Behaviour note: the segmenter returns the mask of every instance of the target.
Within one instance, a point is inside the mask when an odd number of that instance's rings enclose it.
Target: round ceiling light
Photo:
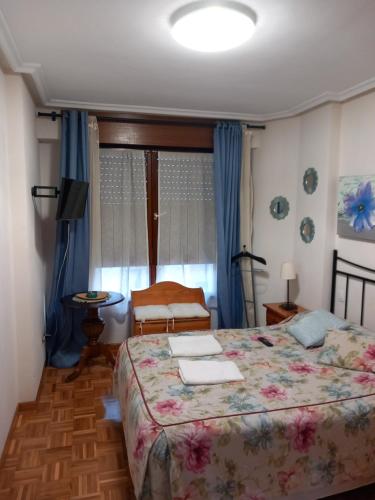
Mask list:
[[[228,50],[238,46],[244,43],[251,37],[255,30],[256,16],[254,12],[248,7],[242,4],[232,1],[203,1],[205,0],[191,3],[177,10],[171,17],[171,29],[173,38],[182,45],[191,49],[203,52],[218,52]]]

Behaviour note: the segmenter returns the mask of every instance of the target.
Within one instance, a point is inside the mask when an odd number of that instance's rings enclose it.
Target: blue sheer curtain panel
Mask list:
[[[71,367],[79,361],[81,349],[87,340],[80,328],[83,312],[79,310],[64,309],[60,301],[63,296],[88,289],[89,269],[89,208],[87,204],[83,219],[69,221],[57,221],[54,268],[49,305],[47,311],[47,330],[46,334],[47,354],[47,363],[56,367]],[[60,177],[66,177],[84,181],[89,181],[88,128],[88,113],[77,111],[64,111],[62,119],[60,153]]]
[[[214,177],[216,210],[217,252],[217,291],[218,313],[218,328],[237,328],[243,325],[243,301],[240,275],[231,264],[231,258],[240,251],[240,189],[242,146],[242,128],[239,122],[219,122],[214,131]]]

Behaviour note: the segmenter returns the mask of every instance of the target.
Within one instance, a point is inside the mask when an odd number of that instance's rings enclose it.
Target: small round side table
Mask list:
[[[104,320],[100,316],[99,309],[117,304],[123,301],[124,297],[121,293],[113,292],[108,292],[108,299],[98,302],[86,302],[74,300],[75,294],[66,296],[61,299],[64,306],[69,308],[82,309],[86,310],[86,315],[81,324],[81,328],[88,339],[88,343],[83,349],[80,356],[80,361],[71,374],[66,377],[65,382],[71,382],[79,376],[89,359],[104,355],[108,363],[114,366],[115,362],[114,358],[109,346],[98,341],[100,336],[103,331],[105,324]]]

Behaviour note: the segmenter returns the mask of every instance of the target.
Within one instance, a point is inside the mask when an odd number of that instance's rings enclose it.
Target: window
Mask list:
[[[120,290],[129,300],[130,290],[145,288],[158,281],[173,280],[191,287],[200,286],[204,289],[207,301],[214,306],[216,293],[216,236],[212,170],[213,127],[216,122],[206,119],[199,120],[186,118],[124,115],[113,117],[104,114],[98,117],[100,149],[100,161],[96,171],[100,170],[100,206],[96,208],[93,216],[96,245],[92,245],[94,252],[90,259],[95,264],[91,266],[92,285],[104,289]]]
[[[209,153],[160,152],[131,149],[100,148],[100,189],[101,257],[102,267],[97,271],[102,288],[122,291],[129,299],[130,290],[145,288],[154,282],[168,280],[177,281],[187,286],[201,286],[204,290],[208,301],[212,302],[216,294],[216,238],[213,181],[213,156]]]

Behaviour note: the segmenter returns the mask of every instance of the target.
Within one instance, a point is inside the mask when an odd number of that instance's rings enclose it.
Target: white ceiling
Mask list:
[[[240,0],[257,12],[258,19],[256,33],[244,46],[225,53],[206,54],[195,52],[178,45],[167,30],[170,13],[190,0],[32,0],[0,0],[0,47],[14,71],[31,74],[43,105],[74,107],[265,120],[294,114],[329,100],[341,101],[375,87],[375,0]]]

